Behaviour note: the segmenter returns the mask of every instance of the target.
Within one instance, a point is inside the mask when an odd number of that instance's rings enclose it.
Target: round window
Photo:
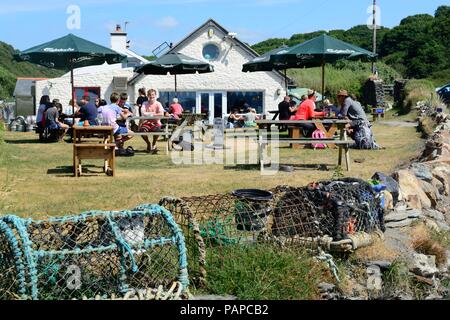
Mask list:
[[[202,53],[204,58],[207,60],[213,60],[217,59],[220,53],[220,51],[218,47],[214,44],[208,44],[204,46],[203,51]]]

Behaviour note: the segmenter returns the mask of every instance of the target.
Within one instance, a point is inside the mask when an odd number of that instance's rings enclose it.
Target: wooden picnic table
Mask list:
[[[345,128],[346,124],[352,123],[351,121],[337,118],[327,118],[323,119],[301,120],[257,120],[256,122],[260,128],[264,126],[270,128],[271,125],[286,125],[291,129],[289,138],[278,139],[278,142],[286,142],[291,143],[291,146],[297,145],[314,144],[326,144],[330,149],[339,146],[338,165],[341,165],[342,161],[342,152],[345,148],[345,155],[347,170],[350,170],[349,153],[348,146],[352,142],[348,141]],[[316,128],[321,130],[325,134],[325,138],[323,139],[302,138],[300,124],[307,124],[309,123],[315,124]],[[261,132],[259,139],[260,147],[260,158],[262,158],[262,150],[268,141],[261,138]],[[339,131],[339,138],[335,139],[335,134],[338,129]],[[261,169],[263,169],[263,160],[261,163]]]
[[[167,139],[166,150],[165,150],[167,155],[171,147],[169,139],[171,134],[169,131],[169,127],[168,123],[167,123],[164,127],[164,130],[159,132],[158,131],[152,132],[139,132],[128,131],[130,132],[125,135],[132,136],[162,136],[166,138]],[[139,130],[143,121],[148,120],[168,120],[167,121],[172,118],[171,117],[161,116],[155,116],[149,115],[151,116],[136,116],[128,117],[126,120],[126,124],[128,128],[129,126],[130,121],[135,120],[139,120]]]
[[[113,127],[109,126],[73,126],[73,168],[75,177],[79,177],[82,173],[81,160],[86,159],[104,159],[104,164],[103,171],[107,174],[113,176],[115,175],[115,146],[113,135]],[[96,141],[92,141],[92,137],[99,139]],[[91,138],[88,140],[83,141],[82,138]]]

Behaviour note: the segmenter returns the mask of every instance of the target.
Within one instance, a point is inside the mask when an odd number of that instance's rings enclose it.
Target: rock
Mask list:
[[[367,289],[370,291],[381,291],[382,289],[382,285],[381,270],[379,266],[375,265],[371,265],[366,269],[366,273],[368,277],[367,280]]]
[[[395,179],[380,172],[377,172],[370,178],[376,180],[385,185],[386,185],[386,191],[390,192],[392,195],[393,199],[393,203],[395,204],[400,200],[399,197],[399,185],[397,181]]]
[[[433,293],[428,296],[424,298],[426,299],[424,300],[443,300],[444,298],[444,297],[438,294]]]
[[[438,221],[445,222],[445,218],[443,214],[439,211],[431,209],[427,209],[423,210],[423,212],[424,215],[433,219],[436,221]]]
[[[421,163],[413,163],[411,167],[411,171],[415,176],[421,180],[428,181],[426,182],[431,182],[433,178],[432,173],[431,173],[429,168],[423,164]]]
[[[408,215],[406,211],[395,211],[386,215],[385,215],[384,219],[385,223],[386,223],[394,221],[400,221],[404,220],[408,218]]]
[[[405,204],[398,204],[400,205],[396,205],[395,209],[397,210],[395,211],[406,211],[407,209],[407,205]]]
[[[394,207],[394,203],[392,194],[389,191],[385,190],[384,190],[380,192],[383,194],[384,198],[384,208],[387,210],[392,210]]]
[[[430,183],[422,180],[420,180],[420,185],[422,189],[427,196],[431,203],[432,208],[433,207],[436,207],[438,199],[440,199],[440,195],[438,190]]]
[[[441,181],[434,177],[433,178],[431,184],[436,188],[441,195],[445,194],[445,189],[444,185]]]
[[[403,197],[408,203],[409,207],[418,209],[427,208],[431,208],[431,202],[423,190],[421,189],[420,182],[410,171],[406,170],[399,170],[396,174],[397,181],[399,182],[400,189],[402,193]]]
[[[323,282],[322,282],[318,284],[318,289],[319,287],[320,292],[325,293],[325,292],[329,292],[333,291],[336,287],[335,285],[329,283]]]
[[[375,261],[370,261],[365,264],[368,266],[378,266],[381,270],[385,270],[389,269],[392,264],[392,262],[384,260],[373,260]]]
[[[399,228],[404,227],[410,225],[413,221],[413,220],[408,218],[408,219],[403,220],[401,221],[397,221],[389,222],[385,224],[386,228]]]
[[[428,218],[425,218],[424,222],[427,227],[435,231],[440,232],[441,230],[439,226],[436,221],[433,220]]]
[[[436,221],[437,226],[438,224],[439,229],[441,232],[445,232],[450,230],[450,226],[445,223],[446,222]]]
[[[408,260],[408,267],[410,271],[417,275],[425,277],[431,277],[435,274],[439,272],[436,266],[435,260],[435,256],[429,256],[422,254],[417,253],[413,253]]]
[[[442,183],[444,187],[444,195],[448,196],[449,194],[450,196],[450,184],[449,186],[450,180],[450,168],[449,170],[447,166],[438,166],[432,170],[432,175]]]

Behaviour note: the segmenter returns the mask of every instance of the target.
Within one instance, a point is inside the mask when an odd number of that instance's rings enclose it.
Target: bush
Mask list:
[[[407,82],[405,89],[405,101],[399,106],[403,114],[404,113],[409,113],[412,108],[416,106],[417,102],[422,101],[426,101],[434,105],[439,104],[439,100],[436,94],[434,85],[431,81],[423,79],[419,80],[414,79]]]

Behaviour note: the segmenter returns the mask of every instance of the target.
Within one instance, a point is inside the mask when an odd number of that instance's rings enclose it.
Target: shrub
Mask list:
[[[408,81],[405,87],[405,94],[406,98],[402,105],[400,105],[400,109],[405,113],[409,113],[414,106],[416,106],[417,102],[422,101],[427,101],[431,102],[436,101],[437,97],[436,96],[434,85],[431,81],[423,79],[418,80],[416,79]]]

